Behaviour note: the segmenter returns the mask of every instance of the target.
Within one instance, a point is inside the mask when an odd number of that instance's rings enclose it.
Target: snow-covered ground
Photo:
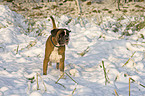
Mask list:
[[[100,26],[96,25],[97,20],[93,18],[89,20],[83,18],[84,23],[79,23],[78,18],[73,18],[71,22],[66,26],[65,23],[71,18],[66,16],[56,17],[57,26],[67,28],[71,30],[70,39],[69,45],[67,46],[66,51],[65,70],[66,74],[65,75],[66,79],[59,79],[59,70],[55,70],[55,64],[50,68],[48,70],[48,75],[44,76],[42,74],[42,65],[44,53],[45,43],[49,35],[52,28],[52,24],[49,17],[43,20],[37,21],[32,27],[29,21],[19,14],[12,11],[6,6],[0,5],[0,11],[1,9],[0,18],[0,79],[0,96],[66,96],[70,95],[77,96],[115,96],[115,89],[119,96],[129,96],[129,78],[135,79],[135,82],[131,82],[130,91],[132,96],[145,96],[145,72],[144,67],[145,59],[144,61],[145,40],[141,38],[141,34],[145,37],[145,29],[141,29],[140,31],[135,33],[131,30],[129,31],[131,36],[122,36],[121,34],[129,22],[135,20],[134,17],[127,17],[119,22],[123,26],[119,28],[117,33],[113,32],[113,28],[116,28],[117,19],[114,17],[104,17]],[[105,70],[107,74],[107,83],[105,86],[105,78],[103,66],[102,61],[104,61]],[[43,33],[42,36],[37,36],[40,31]],[[32,32],[29,35],[28,29]],[[140,17],[139,19],[144,20]],[[58,83],[55,82],[58,80]]]

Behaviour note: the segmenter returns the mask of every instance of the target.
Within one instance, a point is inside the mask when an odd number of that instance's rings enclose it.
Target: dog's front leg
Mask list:
[[[60,60],[59,67],[60,71],[60,75],[63,75],[64,73],[64,66],[65,68],[64,61],[65,57],[63,56],[64,57]]]
[[[61,72],[64,72],[64,62],[60,62],[59,67]]]
[[[46,43],[45,47],[46,45],[45,51],[45,55],[43,63],[43,75],[47,75],[48,62],[51,60],[49,58],[52,51],[52,50],[51,46],[49,42],[50,42],[50,37],[49,37],[46,42]]]
[[[47,71],[49,59],[48,58],[44,58],[43,65],[43,75],[47,75]]]

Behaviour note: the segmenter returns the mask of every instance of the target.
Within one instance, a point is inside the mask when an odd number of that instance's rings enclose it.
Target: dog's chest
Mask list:
[[[55,63],[59,63],[61,58],[62,58],[62,55],[59,55],[58,52],[58,48],[54,47],[54,49],[51,53],[50,58],[49,58],[51,62]]]

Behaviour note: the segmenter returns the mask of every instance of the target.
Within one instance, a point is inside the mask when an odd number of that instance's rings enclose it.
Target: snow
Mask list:
[[[118,32],[114,32],[112,27],[116,27],[118,21],[115,17],[113,18],[107,16],[103,18],[103,22],[100,26],[94,23],[93,22],[98,22],[93,19],[90,21],[84,18],[84,24],[83,26],[77,18],[73,18],[71,22],[66,27],[65,23],[70,17],[63,15],[61,18],[55,17],[58,26],[67,28],[71,30],[70,41],[66,49],[65,72],[68,74],[64,74],[66,78],[64,79],[60,79],[57,84],[56,82],[59,78],[59,70],[55,69],[55,64],[51,67],[48,68],[48,75],[42,75],[42,64],[44,56],[45,43],[49,35],[52,28],[51,22],[48,17],[43,20],[37,21],[33,27],[34,29],[29,35],[28,31],[27,31],[29,27],[28,22],[23,16],[12,11],[6,6],[0,4],[0,11],[1,9],[0,18],[0,54],[0,95],[3,96],[71,96],[73,93],[73,96],[115,96],[114,88],[120,96],[128,96],[129,92],[128,91],[129,86],[128,82],[130,77],[137,81],[131,83],[131,96],[145,96],[145,89],[141,86],[139,84],[145,85],[144,56],[145,45],[142,38],[139,38],[140,33],[141,34],[145,35],[145,28],[136,33],[132,32],[130,29],[130,33],[134,33],[133,35],[129,36],[124,36],[124,38],[119,38],[122,32],[130,21],[126,18],[120,22],[123,26],[119,30]],[[104,65],[106,69],[107,76],[109,83],[105,84],[104,70],[103,69],[102,61],[104,61]],[[37,30],[38,31],[41,29],[43,33],[42,36],[38,36]],[[28,47],[29,44],[35,42],[34,46]],[[125,64],[130,57],[129,63]],[[136,52],[132,57],[132,55],[136,50]],[[127,17],[130,18],[135,19],[132,17]],[[84,53],[81,57],[81,55],[84,51]]]

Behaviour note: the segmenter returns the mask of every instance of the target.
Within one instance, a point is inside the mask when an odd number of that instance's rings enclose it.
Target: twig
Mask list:
[[[79,53],[77,53],[78,55],[83,56],[87,53],[89,52],[89,45],[83,52]]]
[[[37,73],[39,76],[44,86],[45,90],[46,92],[47,90],[46,86],[40,74]]]
[[[65,72],[66,75],[73,81],[77,84],[79,84],[73,79]]]
[[[78,83],[73,79],[72,79],[70,75],[69,75],[65,72],[68,77],[73,81],[75,82],[75,87],[73,91],[72,90],[72,95],[73,95],[76,89]]]
[[[31,85],[30,81],[29,83],[28,81],[28,85],[27,94],[29,94],[30,93]],[[3,95],[2,94],[2,96],[3,96]]]
[[[114,2],[109,5],[111,5],[116,3],[116,0]]]
[[[78,13],[81,14],[82,12],[81,5],[80,7],[80,2],[81,1],[77,0],[76,1],[78,8]]]
[[[72,93],[72,95],[73,95],[76,89],[77,85],[77,83],[75,83],[75,87]]]
[[[102,61],[103,68],[104,72],[105,80],[105,84],[106,86],[107,82],[109,83],[108,79],[107,81],[107,77],[106,70],[104,65],[104,61]]]
[[[115,94],[115,96],[119,96],[116,90],[114,88]]]
[[[129,78],[129,96],[130,96],[130,82],[131,78]]]
[[[118,11],[119,10],[120,12],[120,5],[119,7],[120,3],[120,0],[117,0]]]
[[[55,83],[59,83],[58,82],[64,75],[64,73],[63,73]]]
[[[122,67],[124,67],[127,63],[128,65],[128,63],[132,57],[133,57],[136,52],[136,50],[132,55],[126,62]]]
[[[80,20],[81,26],[84,26],[85,25],[81,17],[82,15],[82,11],[80,3],[80,0],[75,0],[76,2],[76,4],[78,8],[78,19]]]
[[[145,86],[139,82],[136,81],[132,78],[129,79],[141,86],[145,88]]]
[[[66,88],[63,84],[59,83],[55,83],[60,85],[66,89]]]
[[[60,85],[66,89],[66,87],[60,83],[57,82],[64,76],[64,72],[55,83],[55,84],[59,84]]]
[[[38,91],[39,89],[38,78],[38,74],[37,72],[36,76],[37,88]]]
[[[58,6],[58,0],[55,0],[56,5]]]
[[[130,79],[131,80],[141,86],[145,88],[145,86],[139,82],[134,80],[133,78],[129,77]],[[124,75],[128,76],[130,75],[126,74]]]
[[[134,46],[134,45],[137,46],[145,47],[145,46],[144,46],[141,44],[130,44]]]
[[[65,71],[55,83],[60,85],[64,87],[65,89],[66,87],[65,86],[57,82],[64,76],[64,73],[73,81],[75,82],[75,87],[73,91],[72,90],[72,95],[73,95],[76,89],[78,83],[69,75],[68,75]]]
[[[18,54],[19,44],[17,47],[16,54]]]
[[[30,44],[25,47],[26,48],[21,48],[21,50],[23,50],[27,48],[28,49],[36,45],[38,39],[42,34],[42,32],[40,32],[40,33],[34,41],[30,41],[29,43]]]
[[[38,38],[42,35],[42,31],[41,30],[40,34],[38,34],[37,38],[33,41],[30,42],[29,45],[28,44],[26,48],[28,48],[28,49],[34,46],[35,45],[36,45]]]
[[[129,96],[130,96],[130,92],[131,94],[130,89],[131,80],[144,88],[145,88],[145,86],[139,82],[134,80],[133,78],[129,77]]]
[[[35,39],[33,42],[32,40],[29,44],[29,46],[28,44],[26,48],[28,48],[28,49],[32,47],[37,43]]]

